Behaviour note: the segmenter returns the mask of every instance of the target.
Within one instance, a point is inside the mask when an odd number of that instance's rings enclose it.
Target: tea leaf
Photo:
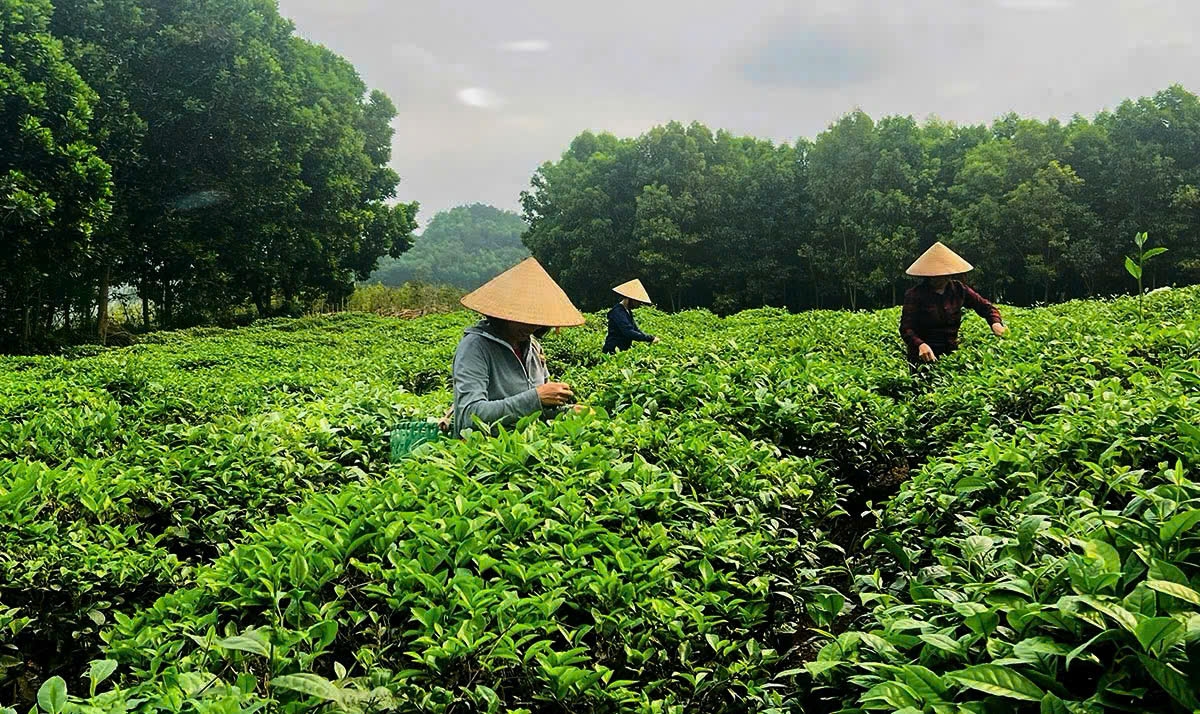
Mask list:
[[[919,634],[919,639],[934,647],[956,655],[961,655],[965,654],[965,648],[958,642],[942,634]]]
[[[941,677],[931,670],[923,666],[917,665],[904,665],[901,672],[904,681],[913,692],[926,704],[933,704],[942,700],[948,689]]]
[[[67,689],[65,680],[59,676],[53,676],[42,684],[37,693],[37,703],[46,714],[61,714],[67,706]]]
[[[1148,575],[1150,580],[1163,580],[1172,582],[1183,585],[1189,585],[1189,580],[1186,574],[1178,567],[1168,562],[1156,559],[1151,562]]]
[[[342,698],[342,691],[331,682],[318,675],[310,673],[301,673],[297,674],[279,676],[270,681],[271,686],[296,692],[326,701],[339,702]]]
[[[1067,656],[1070,652],[1070,648],[1047,637],[1036,637],[1023,640],[1015,645],[1013,649],[1014,655],[1028,662],[1033,663],[1040,661],[1040,655]]]
[[[1160,580],[1147,580],[1145,585],[1154,590],[1188,602],[1195,605],[1200,605],[1200,593],[1187,586],[1172,582]]]
[[[1028,701],[1041,701],[1045,694],[1043,690],[1027,678],[1007,667],[983,664],[950,673],[946,676],[963,685],[992,695]]]
[[[1139,654],[1138,659],[1149,674],[1174,700],[1187,709],[1193,711],[1200,708],[1200,701],[1197,697],[1195,690],[1184,675],[1169,665]]]
[[[1125,267],[1128,273],[1133,277],[1140,280],[1142,276],[1142,268],[1132,258],[1127,256],[1125,260]]]
[[[826,672],[846,663],[840,660],[818,660],[804,663],[804,667],[812,676],[816,677]]]
[[[1047,693],[1040,703],[1040,714],[1071,714],[1071,710],[1067,706],[1061,699],[1052,693]]]
[[[1116,574],[1121,572],[1121,559],[1118,552],[1113,546],[1106,542],[1097,540],[1091,540],[1085,543],[1084,548],[1085,555],[1092,559],[1097,559],[1103,563],[1104,571],[1109,574]]]
[[[254,631],[253,631],[219,640],[215,644],[219,647],[228,650],[240,651],[265,657],[271,656],[269,643],[261,633]]]
[[[1078,600],[1085,603],[1096,610],[1106,615],[1128,631],[1133,632],[1137,626],[1138,622],[1136,617],[1118,604],[1090,596],[1080,596]]]
[[[1163,617],[1146,619],[1139,623],[1135,630],[1135,635],[1145,651],[1152,654],[1158,651],[1164,650],[1183,638],[1185,627],[1178,620]]]
[[[1126,609],[1146,617],[1154,617],[1157,613],[1157,603],[1154,591],[1146,587],[1144,583],[1139,583],[1135,589],[1127,595],[1123,602]]]
[[[907,707],[917,707],[920,702],[915,693],[905,685],[895,682],[886,681],[874,686],[863,695],[860,700],[866,708],[871,708],[872,703],[878,701],[886,703],[894,710],[900,710]]]
[[[298,585],[302,585],[307,580],[309,572],[308,560],[305,554],[300,551],[296,551],[293,555],[290,563],[289,572],[289,576],[292,583]]]
[[[1178,537],[1195,527],[1200,521],[1200,509],[1197,509],[1178,514],[1162,525],[1159,530],[1160,540],[1164,545],[1169,544]]]
[[[90,663],[88,674],[90,682],[90,687],[91,695],[95,696],[96,688],[107,679],[116,671],[119,663],[115,660],[106,659],[104,660],[95,660]]]

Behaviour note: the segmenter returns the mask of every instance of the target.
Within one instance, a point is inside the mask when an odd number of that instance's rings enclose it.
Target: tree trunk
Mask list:
[[[259,318],[263,319],[267,317],[270,309],[270,303],[269,292],[264,296],[264,291],[260,290],[254,290],[254,301]]]
[[[22,347],[26,347],[29,345],[31,336],[31,314],[32,310],[28,301],[27,300],[23,308],[23,314],[22,337],[21,341]]]
[[[111,273],[109,266],[105,266],[102,273],[99,295],[98,314],[98,331],[102,347],[106,344],[108,330],[109,314],[110,281]]]

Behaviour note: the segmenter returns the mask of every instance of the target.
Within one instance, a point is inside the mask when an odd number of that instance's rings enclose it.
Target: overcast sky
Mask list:
[[[354,62],[368,85],[387,91],[398,107],[393,163],[403,178],[399,198],[420,201],[422,226],[438,210],[477,201],[517,210],[519,195],[540,163],[558,158],[573,137],[586,128],[630,137],[672,119],[783,141],[814,136],[838,117],[858,106],[875,117],[887,114],[935,115],[961,123],[985,122],[1008,111],[1041,117],[1093,114],[1128,97],[1145,96],[1176,82],[1200,92],[1200,0],[744,0],[725,2],[697,0],[279,0],[301,35],[323,44]]]

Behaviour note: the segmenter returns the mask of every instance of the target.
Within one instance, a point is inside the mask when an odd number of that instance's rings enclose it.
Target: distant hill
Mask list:
[[[397,286],[413,281],[449,285],[467,291],[475,289],[493,277],[529,256],[529,252],[521,242],[521,236],[527,226],[518,214],[482,204],[454,208],[437,214],[420,235],[415,237],[413,247],[398,259],[384,258],[369,282]]]

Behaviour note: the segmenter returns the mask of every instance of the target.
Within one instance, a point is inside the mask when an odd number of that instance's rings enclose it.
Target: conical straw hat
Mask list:
[[[939,241],[937,242],[915,261],[907,271],[908,275],[918,277],[937,277],[961,274],[973,270],[973,266]]]
[[[643,285],[639,279],[634,279],[613,289],[614,292],[623,297],[628,298],[647,305],[652,305],[653,303]]]
[[[489,317],[544,327],[563,327],[584,325],[585,319],[563,291],[534,258],[530,258],[493,279],[481,287],[461,299],[461,305]]]

